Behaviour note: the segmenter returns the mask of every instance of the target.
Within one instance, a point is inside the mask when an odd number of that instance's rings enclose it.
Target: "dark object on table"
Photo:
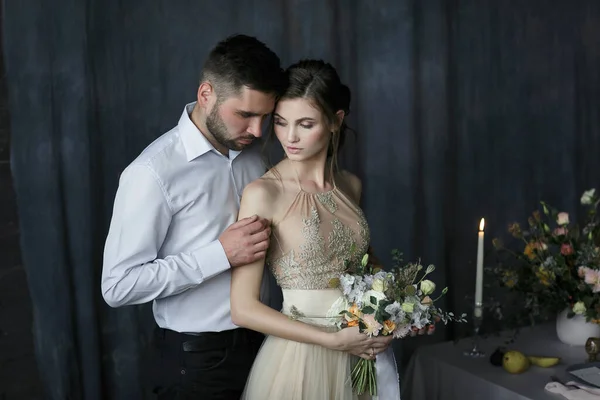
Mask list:
[[[507,349],[503,347],[499,347],[491,354],[490,359],[490,363],[495,366],[502,366],[503,358],[504,355]]]
[[[593,337],[589,337],[591,338],[588,338],[585,344],[585,349],[587,354],[589,355],[588,362],[591,362],[596,361],[596,357],[597,355],[600,351],[600,338]]]

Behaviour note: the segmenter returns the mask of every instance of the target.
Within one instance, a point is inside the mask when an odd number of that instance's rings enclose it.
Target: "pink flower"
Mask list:
[[[554,235],[557,236],[562,236],[566,235],[568,231],[566,227],[559,227],[554,230]]]
[[[588,285],[592,285],[593,286],[592,290],[595,294],[596,293],[600,292],[600,271],[587,268],[585,272],[584,280]]]
[[[558,213],[557,218],[557,224],[561,226],[570,224],[569,223],[569,214],[565,212],[560,212],[562,213]]]
[[[574,251],[573,247],[569,244],[566,243],[561,245],[561,249],[560,251],[562,255],[567,256],[571,255],[575,252]]]
[[[376,321],[373,314],[365,314],[362,319],[366,326],[365,333],[369,336],[377,336],[383,327],[378,321]]]
[[[595,284],[595,283],[598,278],[596,271],[588,268],[586,268],[584,272],[584,279],[585,283],[590,284]]]

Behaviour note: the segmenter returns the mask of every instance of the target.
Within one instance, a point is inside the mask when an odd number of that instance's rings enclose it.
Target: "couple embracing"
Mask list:
[[[390,343],[391,336],[370,338],[355,327],[338,330],[327,321],[326,314],[341,293],[329,287],[329,281],[343,273],[347,262],[357,262],[355,254],[365,254],[369,247],[369,228],[360,207],[361,183],[357,177],[337,168],[337,152],[344,139],[351,95],[333,67],[322,60],[303,60],[282,71],[278,56],[255,38],[237,34],[218,43],[209,54],[202,71],[196,101],[186,106],[176,126],[149,145],[121,174],[104,253],[101,294],[112,308],[152,302],[157,327],[154,336],[154,359],[147,367],[154,372],[148,386],[156,399],[343,400],[366,398],[353,393],[350,377],[351,368],[358,358],[377,359],[386,381],[378,383],[381,400],[400,399],[398,377]],[[285,153],[284,159],[266,172],[256,139],[261,137],[265,121],[271,121],[267,132],[279,141]],[[283,291],[283,307],[278,311],[268,306],[268,268]]]

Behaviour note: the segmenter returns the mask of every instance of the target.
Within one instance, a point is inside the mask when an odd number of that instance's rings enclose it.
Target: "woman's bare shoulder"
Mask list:
[[[338,175],[338,179],[337,186],[348,194],[351,195],[353,200],[359,205],[360,201],[362,190],[362,183],[359,177],[354,174],[350,172],[345,170],[341,170]]]

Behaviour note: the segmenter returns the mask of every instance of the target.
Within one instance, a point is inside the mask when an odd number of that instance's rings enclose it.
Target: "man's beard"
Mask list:
[[[218,106],[215,105],[206,120],[206,126],[209,132],[215,139],[218,143],[230,150],[237,151],[243,150],[247,145],[239,143],[235,140],[231,138],[223,120],[221,118],[218,113]],[[242,139],[247,140],[254,140],[254,136],[250,135],[246,137],[241,137],[236,140]]]

